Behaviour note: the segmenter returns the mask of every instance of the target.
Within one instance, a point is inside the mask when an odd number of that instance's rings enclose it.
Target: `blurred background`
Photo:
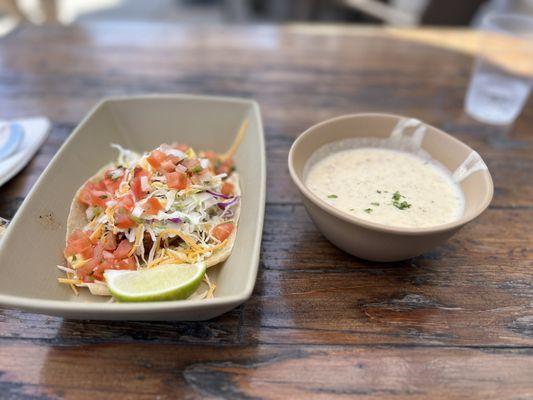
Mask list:
[[[476,26],[484,14],[494,11],[504,12],[533,13],[533,0],[283,0],[0,0],[0,35],[9,32],[22,22],[37,24],[70,24],[76,21],[97,21],[114,20],[173,22],[184,24],[217,24],[280,23],[293,21],[308,22],[332,22],[378,24],[398,26],[439,25],[456,26]]]

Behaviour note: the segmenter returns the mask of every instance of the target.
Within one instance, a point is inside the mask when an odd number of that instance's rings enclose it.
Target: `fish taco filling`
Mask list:
[[[196,153],[191,147],[182,144],[164,145],[141,155],[113,144],[119,153],[117,161],[106,167],[80,188],[72,205],[68,223],[67,243],[64,252],[68,267],[59,266],[67,274],[67,278],[60,278],[60,282],[76,287],[88,287],[93,294],[109,294],[105,285],[104,272],[109,269],[122,270],[142,270],[164,264],[188,264],[204,262],[208,267],[223,261],[229,254],[234,240],[240,205],[240,191],[237,174],[232,160],[211,151]],[[206,295],[212,295],[214,288],[206,275],[204,279],[209,286]]]

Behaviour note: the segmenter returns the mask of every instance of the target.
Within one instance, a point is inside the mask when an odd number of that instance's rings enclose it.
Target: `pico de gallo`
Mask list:
[[[60,278],[60,282],[83,287],[104,282],[104,271],[109,269],[136,270],[172,263],[194,263],[208,258],[224,247],[227,240],[236,228],[236,211],[240,201],[238,186],[232,178],[235,174],[233,160],[211,151],[195,152],[193,148],[183,144],[162,145],[141,155],[113,144],[119,153],[117,161],[95,180],[88,181],[78,193],[76,201],[84,206],[87,224],[83,228],[74,230],[68,238],[64,254],[69,266],[59,268],[67,273],[67,278]]]

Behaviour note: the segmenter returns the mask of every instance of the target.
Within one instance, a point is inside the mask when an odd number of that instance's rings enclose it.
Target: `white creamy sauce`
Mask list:
[[[451,173],[436,161],[403,151],[381,148],[367,148],[346,149],[334,152],[317,161],[308,168],[305,180],[306,186],[319,197],[336,208],[359,218],[386,225],[401,227],[428,227],[448,223],[460,218],[464,210],[464,199],[461,189],[452,179]]]

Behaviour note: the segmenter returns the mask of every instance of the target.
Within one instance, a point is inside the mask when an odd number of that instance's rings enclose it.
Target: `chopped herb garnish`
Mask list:
[[[363,210],[365,211],[364,212],[368,213],[369,214],[374,210],[371,208],[367,208]]]
[[[108,195],[102,195],[98,197],[101,199],[107,199],[108,197]]]
[[[380,194],[383,192],[380,190],[376,190],[377,193]]]
[[[395,201],[399,201],[401,197],[405,197],[403,196],[398,192],[400,191],[397,191],[393,194],[392,199]]]
[[[354,208],[350,208],[349,211],[354,211]]]
[[[76,255],[73,255],[72,257],[72,261],[75,262],[77,259]]]
[[[394,201],[393,204],[395,207],[401,210],[412,207],[411,206],[411,204],[406,201],[398,202],[400,201]]]
[[[371,205],[378,206],[381,204],[378,202],[371,202]]]
[[[331,194],[326,197],[333,199],[339,198],[338,197],[338,196],[334,194]]]
[[[190,172],[195,174],[200,172],[204,169],[200,166],[202,165],[198,165],[194,167],[190,170]]]
[[[405,201],[400,201],[402,197],[405,198],[405,196],[401,195],[399,191],[396,191],[392,197],[393,201],[392,205],[401,210],[412,207],[411,206],[411,204],[404,200]]]

